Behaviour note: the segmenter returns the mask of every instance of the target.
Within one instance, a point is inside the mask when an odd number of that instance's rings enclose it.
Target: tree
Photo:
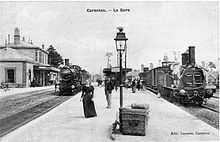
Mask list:
[[[52,66],[57,67],[59,67],[59,65],[63,64],[63,60],[62,57],[51,44],[47,50],[49,52],[48,56],[49,60],[49,64]]]

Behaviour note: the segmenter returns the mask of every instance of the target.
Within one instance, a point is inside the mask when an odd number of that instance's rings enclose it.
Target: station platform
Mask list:
[[[106,104],[105,96],[103,87],[95,87],[94,100],[98,117],[89,118],[85,118],[83,112],[82,102],[80,102],[81,92],[49,112],[42,116],[17,129],[1,138],[0,142],[72,142],[108,142],[112,141],[109,136],[109,131],[113,122],[114,122],[119,106],[119,91],[112,91],[112,108],[110,109],[105,108]],[[207,124],[200,120],[174,105],[161,98],[160,98],[148,91],[138,91],[135,93],[131,93],[131,89],[123,89],[124,98],[123,101],[125,106],[129,106],[133,103],[147,103],[150,107],[149,119],[146,131],[146,136],[115,135],[116,142],[137,142],[160,141],[170,142],[187,141],[219,141],[219,130]]]
[[[0,89],[0,99],[6,97],[10,95],[21,94],[28,92],[42,91],[45,90],[55,90],[55,86],[53,85],[50,86],[36,87],[20,88],[9,88],[9,90],[5,91],[2,89]]]

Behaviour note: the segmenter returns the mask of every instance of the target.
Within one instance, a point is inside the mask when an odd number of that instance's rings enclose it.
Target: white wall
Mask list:
[[[6,72],[5,74],[5,68],[16,68],[16,72],[15,70],[16,74],[15,83],[22,83],[22,69],[23,65],[22,62],[12,62],[14,63],[10,62],[0,62],[0,82],[5,82],[5,80],[6,82],[5,77]]]

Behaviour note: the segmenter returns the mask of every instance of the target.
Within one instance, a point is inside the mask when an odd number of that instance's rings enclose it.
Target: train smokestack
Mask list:
[[[189,59],[189,51],[188,50],[180,55],[182,55],[182,65],[186,65],[188,63]]]
[[[69,66],[69,59],[65,59],[65,65],[68,66]]]
[[[195,65],[195,46],[189,46],[189,64]]]

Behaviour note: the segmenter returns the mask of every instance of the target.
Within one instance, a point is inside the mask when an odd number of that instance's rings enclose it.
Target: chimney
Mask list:
[[[17,28],[15,28],[14,31],[14,44],[20,44],[20,30]]]
[[[42,49],[44,49],[44,42],[42,45]]]
[[[10,44],[10,34],[8,34],[8,44]]]
[[[23,41],[25,41],[25,37],[23,37]]]
[[[5,39],[5,51],[7,48],[7,39]]]
[[[189,61],[189,51],[188,50],[180,55],[182,55],[182,65],[184,65],[188,63]]]
[[[65,59],[65,65],[68,66],[69,66],[69,59]]]
[[[194,65],[195,65],[195,46],[189,46],[189,64]]]
[[[144,70],[144,64],[141,64],[141,72],[145,71]]]

